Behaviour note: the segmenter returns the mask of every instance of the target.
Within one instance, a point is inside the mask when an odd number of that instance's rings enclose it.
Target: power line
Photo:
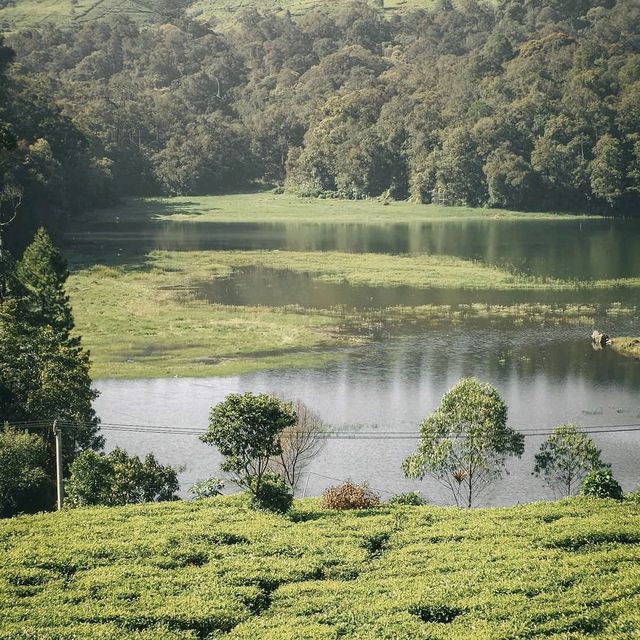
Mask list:
[[[179,427],[168,425],[153,425],[109,423],[73,422],[58,421],[59,426],[64,429],[81,429],[97,425],[101,431],[109,431],[118,433],[146,433],[158,435],[168,435],[197,436],[207,432],[205,428],[191,426],[185,427]],[[418,440],[422,437],[419,431],[370,431],[324,430],[316,437],[327,440]],[[581,433],[592,434],[629,433],[640,431],[640,424],[634,424],[600,425],[594,425],[586,426],[580,429]],[[524,437],[542,437],[554,434],[554,429],[546,427],[517,430]],[[43,421],[12,422],[11,425],[29,429],[51,429],[51,423]],[[284,437],[293,437],[303,432],[290,432]]]

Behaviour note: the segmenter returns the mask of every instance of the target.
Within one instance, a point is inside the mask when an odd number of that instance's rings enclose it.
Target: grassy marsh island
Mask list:
[[[640,338],[626,337],[618,337],[612,339],[610,345],[614,350],[626,356],[635,358],[640,360]]]
[[[307,272],[320,280],[354,285],[491,290],[571,290],[583,285],[559,280],[542,280],[515,275],[506,270],[448,256],[393,256],[381,254],[350,254],[334,252],[197,252],[155,251],[126,265],[76,268],[69,281],[69,291],[76,314],[76,324],[86,346],[92,351],[94,377],[152,377],[228,375],[277,367],[322,365],[328,358],[341,357],[336,349],[361,343],[371,322],[397,323],[411,318],[415,321],[509,318],[518,321],[590,322],[597,309],[592,305],[554,305],[532,304],[497,305],[422,305],[418,307],[397,307],[361,313],[332,309],[309,309],[296,307],[240,306],[210,303],[194,295],[192,289],[200,282],[228,277],[235,268],[259,265],[268,269]],[[623,280],[628,287],[640,287],[640,279]],[[588,285],[605,288],[612,285],[603,281]],[[623,313],[628,309],[613,305],[612,312]]]

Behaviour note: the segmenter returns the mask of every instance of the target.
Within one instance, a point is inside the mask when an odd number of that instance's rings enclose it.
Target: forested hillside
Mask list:
[[[208,23],[187,8],[158,13],[155,20],[143,24],[123,10],[101,20],[58,25],[44,23],[11,32],[6,39],[17,54],[7,79],[3,81],[4,184],[21,186],[31,203],[23,202],[22,225],[32,216],[62,215],[124,195],[199,194],[243,189],[257,180],[279,183],[302,194],[356,198],[382,196],[446,204],[530,209],[637,212],[640,193],[640,4],[637,0],[505,0],[496,6],[474,1],[437,0],[424,9],[387,10],[361,2],[328,11],[322,7],[297,14],[253,8],[238,10],[233,25]]]

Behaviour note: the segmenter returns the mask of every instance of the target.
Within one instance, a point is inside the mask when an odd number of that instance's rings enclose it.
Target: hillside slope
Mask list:
[[[126,15],[140,22],[162,19],[165,13],[166,2],[159,0],[15,0],[0,10],[0,26],[10,29],[38,26],[51,22],[58,24],[73,23],[81,24],[85,22],[97,20],[114,15]],[[252,8],[263,10],[290,11],[293,15],[300,16],[311,10],[321,8],[333,10],[343,5],[349,4],[350,0],[264,0],[258,2],[252,0],[187,0],[187,13],[206,21],[212,21],[222,26],[230,26],[241,10]],[[384,0],[384,10],[390,14],[410,9],[430,7],[434,0]],[[378,2],[371,2],[378,7]]]
[[[315,500],[297,502],[293,516],[283,517],[247,511],[238,497],[199,502],[170,503],[114,509],[80,510],[0,521],[0,638],[159,638],[386,639],[608,638],[635,639],[640,628],[640,503],[577,499],[497,510],[460,511],[452,508],[386,507],[373,511],[343,514],[320,511]]]

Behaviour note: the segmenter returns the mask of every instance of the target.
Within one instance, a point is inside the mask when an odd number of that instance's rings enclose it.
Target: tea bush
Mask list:
[[[293,502],[293,495],[283,478],[276,474],[271,472],[266,472],[262,478],[259,487],[255,489],[251,502],[253,507],[257,509],[261,509],[283,514],[289,510]]]
[[[351,481],[347,481],[342,484],[328,488],[323,494],[321,500],[321,504],[324,508],[336,510],[368,509],[380,506],[381,502],[380,497],[368,487],[367,483],[355,484]]]
[[[417,492],[409,492],[396,495],[389,499],[387,503],[390,505],[421,506],[426,505],[427,501]]]
[[[115,639],[157,640],[223,638],[230,640],[336,640],[341,637],[357,640],[499,640],[578,640],[583,639],[632,640],[640,627],[640,534],[638,530],[640,503],[580,498],[501,509],[459,510],[453,508],[380,506],[374,510],[332,511],[322,509],[317,499],[296,500],[291,518],[251,509],[244,495],[181,502],[78,509],[0,521],[0,638],[4,640]]]
[[[584,478],[581,488],[582,495],[603,498],[609,498],[619,500],[623,500],[623,492],[621,486],[614,478],[610,469],[604,468],[591,471]]]

